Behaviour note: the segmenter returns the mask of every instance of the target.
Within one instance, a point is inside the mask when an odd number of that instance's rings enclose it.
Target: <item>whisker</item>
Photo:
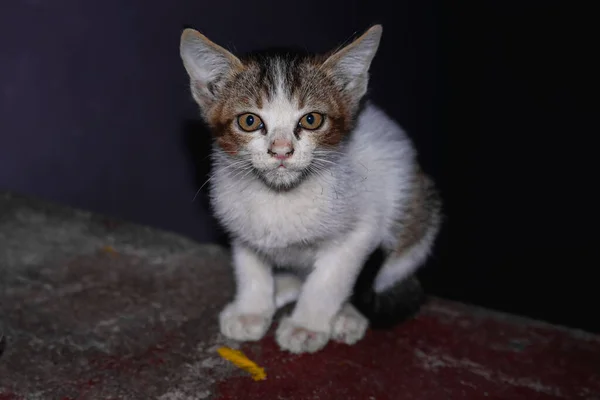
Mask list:
[[[239,169],[237,173],[233,176],[232,175],[231,179],[235,179],[236,178],[245,172],[254,170],[252,166],[247,166],[247,167]],[[246,176],[245,174],[244,176]]]
[[[211,176],[204,182],[196,192],[192,200],[192,204],[193,203],[202,189],[212,178],[212,176]]]
[[[239,174],[244,172],[248,170],[248,169],[252,169],[251,162],[248,160],[239,160],[232,163],[224,164],[217,166],[224,171],[231,173],[235,173],[234,178]],[[192,200],[192,204],[194,202],[203,188],[215,177],[213,173],[200,187],[195,193]]]
[[[329,160],[323,159],[318,159],[316,158],[312,161],[320,162],[324,162],[334,165],[339,165],[339,164]]]

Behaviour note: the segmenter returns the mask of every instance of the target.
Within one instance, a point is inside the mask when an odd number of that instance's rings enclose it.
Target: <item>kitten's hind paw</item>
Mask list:
[[[370,322],[357,310],[350,303],[346,303],[334,318],[332,330],[332,339],[338,342],[350,345],[354,344],[363,338]]]
[[[261,339],[266,333],[271,323],[273,313],[242,313],[238,311],[237,304],[231,303],[223,309],[219,316],[220,330],[223,335],[229,338],[240,341],[256,341]]]
[[[281,321],[276,332],[276,340],[281,349],[289,351],[296,354],[305,353],[313,353],[323,348],[329,340],[329,332],[316,332],[303,327],[296,323],[289,317],[284,317]]]

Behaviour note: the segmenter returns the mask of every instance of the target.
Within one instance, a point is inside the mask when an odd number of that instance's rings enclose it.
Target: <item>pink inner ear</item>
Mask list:
[[[203,85],[200,81],[195,81],[193,85],[193,91],[198,100],[203,102],[204,103],[208,103],[212,101],[213,100],[213,96],[211,92],[209,87],[207,85]]]
[[[193,85],[195,90],[199,93],[200,93],[206,90],[206,86],[204,85],[199,81],[194,81]]]

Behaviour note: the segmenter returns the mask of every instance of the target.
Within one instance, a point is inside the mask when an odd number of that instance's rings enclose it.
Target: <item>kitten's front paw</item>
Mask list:
[[[271,323],[273,313],[242,313],[238,311],[237,305],[233,302],[224,308],[219,317],[221,333],[225,336],[232,339],[240,341],[256,341],[261,339],[267,331]]]
[[[365,317],[349,303],[346,303],[334,318],[332,330],[332,339],[338,342],[353,345],[364,337],[369,323],[366,317]]]
[[[281,349],[289,351],[296,354],[303,353],[313,353],[323,348],[329,340],[329,332],[318,332],[307,329],[292,321],[291,317],[284,317],[281,321],[276,332],[276,340]]]

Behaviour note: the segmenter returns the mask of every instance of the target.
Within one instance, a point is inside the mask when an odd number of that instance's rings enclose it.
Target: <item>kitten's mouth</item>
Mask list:
[[[302,179],[303,175],[302,171],[296,169],[294,166],[286,165],[287,163],[281,162],[274,165],[269,169],[260,171],[259,176],[266,184],[272,188],[279,190],[286,190],[295,187]]]

